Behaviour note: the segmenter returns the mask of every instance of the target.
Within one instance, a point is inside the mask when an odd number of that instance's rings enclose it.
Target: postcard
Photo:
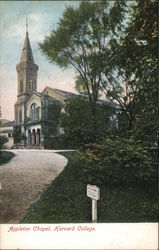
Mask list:
[[[158,221],[159,217],[158,194],[159,189],[158,174],[159,152],[158,148],[159,142],[157,117],[158,113],[157,58],[157,1],[146,0],[141,2],[137,1],[0,1],[0,249],[112,249],[153,250],[158,249]]]

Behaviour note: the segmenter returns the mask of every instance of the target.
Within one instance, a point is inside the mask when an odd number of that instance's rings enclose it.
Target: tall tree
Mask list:
[[[122,22],[124,17],[126,5],[124,1],[117,1],[113,2],[107,1],[99,1],[95,2],[85,1],[82,0],[78,8],[68,7],[65,11],[62,18],[60,20],[57,29],[52,31],[49,37],[48,36],[40,46],[41,50],[45,53],[51,62],[56,62],[61,67],[66,68],[72,65],[83,81],[85,89],[89,98],[92,116],[92,120],[94,129],[94,136],[96,133],[96,106],[99,95],[99,92],[102,86],[101,82],[105,68],[109,66],[109,62],[114,55],[111,45],[115,42],[123,28]]]
[[[157,106],[157,53],[157,2],[149,0],[139,1],[133,2],[133,4],[130,8],[129,17],[129,23],[125,33],[120,39],[120,41],[114,49],[116,51],[116,55],[113,59],[114,69],[113,67],[114,74],[110,74],[110,72],[105,72],[106,79],[103,83],[104,88],[106,89],[107,95],[112,102],[117,102],[121,107],[122,112],[124,113],[127,120],[127,130],[132,132],[131,134],[135,135],[137,139],[141,139],[144,143],[157,141],[157,119],[158,115]]]
[[[158,5],[157,1],[146,0],[142,2],[138,1],[137,0],[137,4],[134,8],[134,17],[135,15],[134,25],[132,25],[132,29],[130,30],[134,35],[134,36],[139,48],[137,52],[139,55],[139,60],[140,64],[136,71],[136,76],[139,80],[141,86],[139,94],[141,98],[141,104],[138,113],[136,117],[133,131],[136,138],[142,140],[143,145],[153,145],[157,142],[159,146],[159,139],[158,128],[159,122],[158,117],[158,90],[157,67],[157,63],[158,59],[157,54],[158,53],[157,46],[157,11]]]

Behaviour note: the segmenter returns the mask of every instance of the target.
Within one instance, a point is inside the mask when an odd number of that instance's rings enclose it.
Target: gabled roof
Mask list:
[[[62,101],[62,102],[66,99],[70,97],[76,96],[76,94],[69,92],[61,90],[48,87],[44,87],[46,88],[42,91],[42,95],[46,95],[58,101]]]
[[[36,91],[32,91],[31,96],[30,94],[29,99],[34,95],[38,95],[36,96],[41,97],[41,93]]]
[[[26,103],[28,105],[34,95],[38,97],[39,98],[41,98],[41,93],[37,92],[38,91],[33,91],[29,97]]]
[[[76,94],[71,92],[63,91],[65,90],[56,89],[49,87],[45,87],[43,91],[40,93],[36,91],[33,91],[31,95],[29,97],[27,101],[28,104],[34,94],[40,98],[45,97],[50,98],[55,101],[62,102],[62,103],[66,100],[70,98],[72,98],[78,96],[87,100],[88,98],[88,96],[79,94]],[[101,99],[100,99],[96,102],[99,104],[106,105],[112,108],[119,109],[120,109],[119,105],[116,104],[116,105],[108,101]]]
[[[42,93],[46,93],[47,91],[48,90],[53,92],[64,96],[71,95],[77,95],[77,94],[70,92],[58,89],[53,88],[46,86],[42,92]]]

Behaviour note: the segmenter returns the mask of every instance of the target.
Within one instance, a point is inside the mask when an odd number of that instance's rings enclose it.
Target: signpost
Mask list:
[[[88,184],[87,187],[87,196],[92,199],[92,222],[97,222],[97,200],[101,199],[100,198],[100,188],[94,185],[92,185]]]

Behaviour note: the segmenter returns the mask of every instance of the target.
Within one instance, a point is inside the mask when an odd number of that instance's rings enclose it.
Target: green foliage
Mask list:
[[[45,140],[45,148],[52,149],[62,149],[66,148],[73,149],[78,148],[89,142],[94,142],[92,116],[89,102],[87,98],[80,96],[75,96],[77,97],[72,97],[66,100],[65,111],[64,113],[59,114],[60,109],[54,109],[54,106],[49,106],[51,107],[50,112],[50,123],[46,121],[43,124],[43,129],[45,128],[44,134],[47,136]],[[103,102],[99,102],[97,108],[97,128],[96,139],[100,139],[104,137],[108,133],[114,129],[110,127],[109,117],[115,112],[114,108],[110,107]],[[57,135],[56,130],[58,124],[64,130],[64,134],[60,135]],[[55,111],[58,111],[57,114],[56,121],[55,118]],[[53,124],[55,124],[55,131]],[[49,126],[51,128],[49,131]],[[48,126],[45,125],[51,124]]]
[[[108,1],[98,1],[94,2],[82,0],[78,8],[69,7],[65,10],[57,28],[51,32],[50,36],[45,39],[44,43],[40,44],[41,51],[49,58],[51,62],[55,62],[61,67],[65,68],[71,66],[78,72],[76,83],[76,88],[79,92],[88,96],[90,104],[91,119],[93,128],[94,139],[98,133],[97,128],[97,104],[101,91],[106,91],[107,97],[113,103],[118,103],[121,109],[119,117],[121,128],[121,135],[127,138],[134,136],[136,140],[140,141],[143,146],[150,146],[159,143],[157,98],[158,92],[157,69],[157,2],[149,0],[141,1],[136,0],[131,3],[127,4],[127,1],[115,1],[112,3]]]
[[[1,150],[4,144],[7,143],[8,139],[6,136],[0,136],[0,150]]]
[[[42,132],[45,136],[45,146],[48,147],[48,142],[50,138],[51,137],[56,136],[58,132],[59,120],[61,110],[61,106],[59,102],[50,103],[52,102],[46,103],[46,101],[44,106],[43,104],[42,113]]]
[[[13,135],[14,141],[15,144],[20,143],[23,138],[24,140],[24,135],[22,135],[21,130],[21,126],[19,125],[15,126],[14,127]]]
[[[85,152],[83,156],[87,164],[86,170],[89,177],[89,183],[95,183],[100,185],[104,182],[105,183],[123,185],[130,185],[133,183],[142,183],[152,181],[152,178],[154,178],[155,170],[150,166],[150,162],[146,155],[146,153],[142,150],[141,146],[136,144],[133,140],[122,139],[118,137],[110,137],[99,144],[88,144],[85,148]]]
[[[132,132],[136,140],[140,141],[143,146],[153,146],[157,144],[159,147],[159,142],[158,115],[158,109],[159,111],[157,104],[158,101],[157,94],[158,91],[157,84],[152,82],[152,86],[149,85],[149,86],[145,88],[145,90],[143,94],[143,98],[141,106],[139,107],[139,111],[136,116],[135,119],[133,128]]]
[[[86,171],[85,161],[81,160],[80,154],[77,152],[67,152],[61,154],[68,158],[68,165],[64,170],[43,193],[38,201],[30,208],[22,222],[23,223],[71,223],[80,222],[82,223],[91,222],[91,199],[86,196],[86,192],[87,184],[89,184],[89,175]],[[142,186],[138,186],[135,181],[133,188],[127,185],[125,187],[107,184],[107,182],[103,181],[102,185],[99,186],[101,191],[101,198],[98,203],[98,222],[150,222],[157,222],[158,220],[159,211],[157,197],[157,190],[155,184]],[[95,180],[91,184],[96,184]]]
[[[46,222],[50,223],[79,222],[85,222],[91,220],[91,215],[88,211],[90,211],[91,207],[87,198],[85,194],[86,190],[85,191],[86,185],[81,181],[80,174],[82,165],[80,164],[79,159],[79,154],[76,152],[69,152],[69,158],[70,162],[69,164],[60,175],[50,186],[42,195],[40,200],[35,204],[27,214],[23,220],[23,223],[33,222],[42,222],[40,223]],[[86,209],[88,213],[85,213]]]
[[[89,102],[87,98],[82,97],[78,97],[72,98],[67,101],[65,111],[66,112],[61,115],[61,127],[63,127],[65,132],[66,137],[69,138],[69,143],[81,146],[89,142],[93,142],[94,141],[93,132],[93,127],[91,110]],[[97,107],[97,122],[96,126],[97,130],[96,138],[101,138],[105,136],[109,129],[108,124],[110,113],[114,112],[112,108],[108,106],[104,103],[99,103]]]
[[[124,97],[118,91],[118,97],[112,94],[112,98],[119,100],[121,105],[124,119],[125,131],[127,136],[127,132],[129,129],[129,135],[133,135],[135,139],[141,142],[145,146],[149,146],[153,145],[157,142],[159,145],[158,126],[158,109],[157,105],[158,101],[158,92],[157,69],[157,1],[144,0],[146,1],[135,1],[130,9],[128,26],[120,41],[117,51],[117,58],[113,62],[119,70],[119,77],[124,76],[126,85],[125,90],[126,96]]]
[[[117,41],[121,35],[123,30],[123,26],[122,24],[125,15],[126,3],[125,1],[118,1],[111,4],[107,1],[97,1],[93,2],[89,1],[81,1],[81,2],[78,8],[68,7],[65,10],[62,17],[59,22],[57,29],[52,31],[49,37],[46,37],[44,41],[40,46],[43,53],[48,57],[51,62],[56,62],[60,67],[65,68],[70,66],[74,68],[83,82],[84,86],[84,91],[88,94],[91,109],[94,138],[96,135],[96,124],[97,120],[96,113],[97,103],[99,96],[99,92],[102,87],[102,78],[105,70],[109,71],[113,64],[108,63],[114,55],[112,48],[112,46],[116,47]]]
[[[78,146],[76,142],[71,139],[73,138],[68,137],[65,135],[61,135],[57,136],[53,136],[46,139],[48,140],[45,140],[45,149],[57,149],[55,150],[62,149],[78,149]]]
[[[75,87],[77,91],[81,94],[87,95],[87,89],[84,83],[83,79],[79,74],[76,78]],[[89,87],[90,85],[90,80],[88,83]]]
[[[123,35],[119,38],[119,42],[114,41],[112,45],[112,49],[115,54],[111,62],[113,64],[112,71],[105,69],[105,81],[103,82],[103,86],[107,92],[107,96],[111,101],[120,105],[122,113],[119,117],[120,121],[120,125],[124,125],[121,129],[122,135],[127,137],[134,136],[135,139],[140,141],[144,146],[149,146],[154,145],[157,141],[159,144],[158,127],[158,109],[157,105],[158,93],[157,68],[157,1],[146,0],[144,1],[133,1],[129,9],[127,22],[128,24]]]
[[[157,1],[146,0],[143,2],[138,1],[137,7],[134,7],[133,13],[134,21],[131,27],[129,38],[133,35],[137,43],[133,52],[137,59],[135,73],[138,80],[138,84],[140,84],[140,90],[138,94],[140,98],[140,103],[137,114],[135,120],[133,131],[134,136],[137,140],[141,140],[142,144],[145,146],[151,146],[157,143],[159,146],[158,121],[158,90],[157,67],[158,63],[157,52],[157,15]]]
[[[13,136],[14,140],[14,144],[17,144],[22,142],[22,140],[23,140],[25,144],[26,139],[26,137],[25,133],[22,133],[21,130],[21,126],[19,125],[15,125],[17,126],[14,126]]]

